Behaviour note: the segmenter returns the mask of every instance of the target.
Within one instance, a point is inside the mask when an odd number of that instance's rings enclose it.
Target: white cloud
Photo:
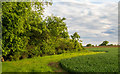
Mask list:
[[[66,21],[65,21],[68,27],[69,34],[74,34],[72,33],[77,32],[79,33],[81,37],[84,42],[83,43],[85,44],[90,42],[94,42],[91,44],[96,44],[96,40],[98,44],[99,43],[104,40],[108,40],[112,42],[113,43],[117,43],[118,39],[117,36],[118,32],[117,28],[118,24],[118,6],[116,2],[105,2],[98,4],[100,3],[93,3],[87,0],[85,1],[87,2],[79,2],[76,0],[75,1],[77,2],[72,2],[74,0],[70,0],[71,2],[58,2],[54,4],[46,9],[45,15],[48,15],[53,14],[57,16],[66,17]]]
[[[109,25],[105,25],[104,27],[103,25],[103,28],[108,29],[112,26]]]
[[[54,2],[78,2],[76,3],[81,2],[119,2],[119,0],[51,0]]]

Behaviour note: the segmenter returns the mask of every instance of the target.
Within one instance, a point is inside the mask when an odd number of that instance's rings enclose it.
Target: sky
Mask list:
[[[46,7],[44,14],[46,16],[50,16],[52,14],[56,16],[63,17],[67,18],[66,19],[65,21],[68,28],[69,35],[72,35],[75,31],[76,33],[77,31],[81,38],[79,38],[83,41],[82,43],[85,47],[85,45],[90,43],[91,44],[98,45],[102,43],[102,42],[106,40],[109,41],[109,44],[118,44],[118,4],[119,0],[53,0],[53,5],[48,7]]]

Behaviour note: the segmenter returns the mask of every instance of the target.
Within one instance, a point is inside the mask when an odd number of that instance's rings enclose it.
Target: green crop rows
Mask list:
[[[88,48],[88,50],[93,51],[104,51],[107,53],[92,55],[90,55],[75,57],[67,59],[64,59],[60,61],[60,65],[66,70],[69,72],[118,72],[118,49],[117,47],[113,47],[111,48]]]

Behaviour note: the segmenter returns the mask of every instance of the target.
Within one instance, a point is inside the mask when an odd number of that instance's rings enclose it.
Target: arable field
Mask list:
[[[70,53],[66,53],[58,55],[54,55],[41,57],[36,57],[29,59],[25,59],[17,61],[7,61],[2,63],[2,72],[118,72],[118,47],[112,47],[108,48],[110,47],[104,48],[100,47],[98,48],[85,48],[90,51],[86,51]],[[60,68],[59,67],[57,68],[55,67],[56,63],[55,65],[56,62],[58,66],[60,63]],[[62,70],[59,69],[61,69],[62,67]]]
[[[54,67],[49,66],[49,63],[53,62],[57,62],[61,60],[62,59],[74,57],[78,56],[93,55],[99,54],[103,54],[106,52],[95,52],[81,51],[83,52],[68,53],[66,53],[58,55],[54,55],[41,57],[36,57],[29,59],[25,59],[17,61],[7,61],[2,63],[2,71],[5,72],[51,72],[60,71]]]
[[[99,54],[92,55],[80,56],[67,59],[64,59],[60,61],[60,66],[61,64],[62,68],[69,72],[118,72],[118,47],[97,47],[99,48],[95,47],[97,48],[87,48],[87,50],[97,52],[105,51],[107,53]]]

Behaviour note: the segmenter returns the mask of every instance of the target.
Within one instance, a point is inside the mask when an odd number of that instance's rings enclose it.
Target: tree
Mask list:
[[[66,23],[64,22],[65,18],[62,18],[51,15],[51,16],[46,17],[45,22],[46,20],[46,29],[47,27],[49,31],[51,36],[53,36],[59,38],[69,38],[68,32],[67,29]]]
[[[42,20],[42,15],[44,8],[43,6],[48,4],[50,3],[40,2],[2,2],[2,49],[3,47],[2,54],[4,58],[6,58],[10,56],[10,55],[12,56],[16,54],[20,55],[18,53],[18,52],[22,52],[25,51],[26,47],[30,42],[28,41],[32,41],[32,36],[34,36],[34,34],[39,35],[43,32],[42,31],[38,26],[39,24]],[[32,9],[34,6],[34,10]]]
[[[67,29],[66,23],[64,22],[65,18],[62,18],[54,16],[47,16],[44,20],[43,17],[44,5],[51,5],[51,3],[49,2],[2,2],[2,33],[0,31],[0,34],[2,34],[2,53],[3,53],[2,55],[5,60],[16,60],[22,58],[30,58],[34,56],[41,56],[45,54],[49,54],[49,55],[57,53],[59,50],[66,51],[64,52],[69,51],[75,50],[77,51],[83,49],[82,44],[78,42],[78,41],[80,37],[77,33],[76,31],[71,37],[72,37],[73,41],[69,38],[69,35]]]
[[[110,42],[106,41],[102,41],[104,42],[98,46],[105,46]]]
[[[71,38],[74,40],[79,40],[80,38],[80,37],[77,33],[76,31],[72,36],[71,34]]]
[[[85,46],[90,47],[92,46],[92,44],[88,44]]]
[[[97,47],[97,43],[95,46]]]
[[[115,46],[113,44],[109,44],[108,46]]]

